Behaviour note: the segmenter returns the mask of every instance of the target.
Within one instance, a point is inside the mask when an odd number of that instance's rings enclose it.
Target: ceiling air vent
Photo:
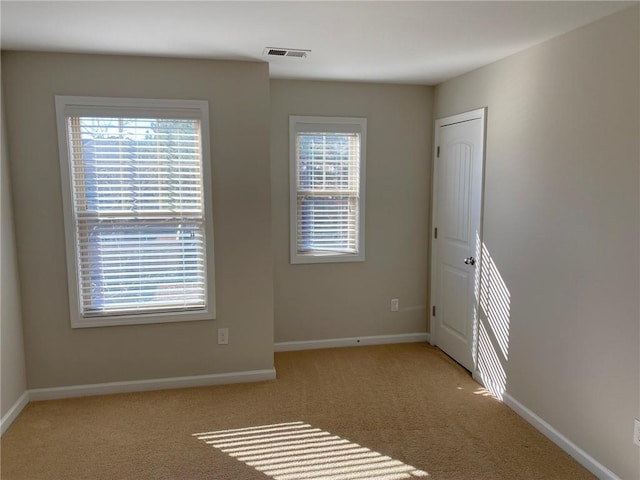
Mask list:
[[[264,49],[264,55],[268,57],[289,57],[302,59],[306,59],[311,50],[296,49],[282,48],[268,47]]]

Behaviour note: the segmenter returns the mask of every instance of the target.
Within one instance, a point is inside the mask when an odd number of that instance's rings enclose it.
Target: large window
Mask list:
[[[68,274],[72,327],[83,327],[208,319],[215,318],[213,260],[213,236],[211,206],[208,106],[207,101],[189,101],[56,96],[56,104],[64,203]]]
[[[366,119],[360,118],[290,116],[290,121],[291,255],[291,263],[306,263],[364,261],[364,186],[366,137]]]

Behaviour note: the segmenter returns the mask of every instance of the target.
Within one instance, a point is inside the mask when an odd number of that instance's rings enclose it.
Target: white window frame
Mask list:
[[[289,116],[290,197],[290,264],[299,264],[347,262],[361,262],[365,260],[365,203],[366,153],[367,119],[358,117]],[[298,224],[298,178],[297,174],[298,164],[296,145],[297,134],[306,132],[341,133],[360,133],[360,156],[357,237],[357,250],[354,254],[334,251],[299,252],[297,240]]]
[[[208,100],[180,100],[100,97],[55,96],[56,117],[58,136],[65,232],[68,284],[71,328],[79,328],[206,320],[215,319],[216,315],[213,234],[212,195],[211,179],[212,175]],[[71,166],[66,119],[71,116],[101,116],[147,118],[181,118],[199,120],[201,128],[202,174],[204,203],[206,291],[205,307],[201,309],[180,311],[149,312],[137,314],[82,316],[80,304],[80,288],[76,236],[76,223],[73,193]]]

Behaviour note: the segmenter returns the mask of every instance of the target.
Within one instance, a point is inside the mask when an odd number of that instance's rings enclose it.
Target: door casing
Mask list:
[[[486,137],[487,107],[473,110],[454,115],[436,119],[435,124],[433,152],[432,199],[432,217],[430,238],[431,242],[430,267],[430,288],[429,292],[430,298],[430,344],[438,346],[438,324],[433,314],[435,310],[437,317],[438,283],[437,269],[438,261],[438,244],[434,238],[435,230],[438,226],[438,180],[439,176],[437,159],[440,142],[440,131],[442,127],[477,119],[481,119],[482,137],[482,147],[479,180],[479,197],[478,201],[479,215],[479,223],[478,232],[480,245],[482,245],[482,235],[484,207],[484,178],[486,155]],[[475,341],[471,346],[472,350],[473,366],[472,373],[474,378],[479,382],[479,376],[477,372],[477,332],[474,332],[473,337]],[[481,247],[477,253],[476,264],[477,272],[475,276],[477,282],[480,277],[480,269],[482,268]],[[478,307],[478,300],[477,296],[473,300],[477,317]],[[477,328],[478,319],[474,318],[473,328]],[[477,290],[480,285],[475,285]]]

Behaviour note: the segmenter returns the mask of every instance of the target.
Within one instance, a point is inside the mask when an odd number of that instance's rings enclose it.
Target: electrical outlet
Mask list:
[[[398,312],[399,310],[399,299],[391,299],[391,311],[394,312]]]
[[[640,446],[640,420],[636,419],[634,421],[634,435],[633,439],[634,443],[638,446]]]
[[[229,342],[229,329],[227,328],[219,328],[218,331],[218,344],[221,345],[227,345]]]

